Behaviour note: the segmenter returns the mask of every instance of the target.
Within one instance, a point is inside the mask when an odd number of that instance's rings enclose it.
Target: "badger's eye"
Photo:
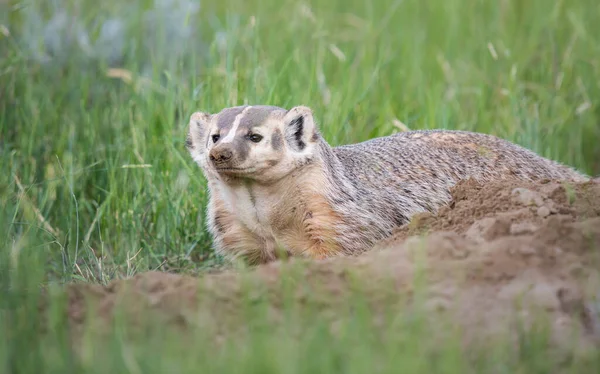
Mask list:
[[[216,135],[212,135],[212,139],[215,144],[218,140],[219,140],[220,136],[219,134],[214,134]]]
[[[247,136],[251,141],[256,143],[260,142],[263,138],[264,137],[258,134],[251,134]]]

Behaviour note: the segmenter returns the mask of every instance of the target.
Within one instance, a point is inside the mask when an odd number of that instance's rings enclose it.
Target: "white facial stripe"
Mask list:
[[[233,124],[231,128],[226,137],[221,140],[222,143],[227,143],[232,142],[234,138],[242,118],[246,112],[252,108],[252,106],[248,106],[239,114],[235,117]]]

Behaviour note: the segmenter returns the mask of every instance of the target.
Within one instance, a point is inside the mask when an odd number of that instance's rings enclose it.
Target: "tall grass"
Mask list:
[[[102,283],[150,269],[194,272],[221,264],[210,249],[210,238],[204,229],[205,181],[183,147],[188,116],[195,110],[215,112],[224,107],[246,103],[290,106],[304,104],[313,108],[325,138],[333,145],[360,141],[398,131],[398,127],[467,129],[498,135],[592,174],[600,174],[600,113],[597,99],[600,95],[600,5],[595,1],[452,0],[431,2],[415,0],[334,0],[322,1],[228,0],[216,2],[152,1],[27,1],[5,0],[0,2],[0,196],[2,211],[2,334],[0,360],[17,353],[17,366],[39,372],[27,355],[41,357],[59,372],[68,367],[93,371],[161,372],[161,364],[132,368],[126,356],[106,362],[96,356],[87,363],[75,363],[61,348],[44,339],[31,351],[32,337],[38,333],[33,317],[29,296],[23,296],[41,284],[76,280]],[[321,357],[330,371],[369,371],[376,362],[391,369],[402,363],[417,371],[432,372],[427,356],[419,357],[412,340],[400,343],[397,351],[380,351],[386,344],[360,345],[357,352],[337,348],[345,343],[325,334],[317,326],[302,337],[300,350],[265,333],[253,337],[244,353],[232,348],[212,361],[210,346],[201,346],[191,355],[182,355],[176,344],[164,348],[168,363],[196,373],[199,362],[211,368],[263,372],[313,372],[307,358]],[[126,354],[149,360],[155,347],[150,345]],[[348,341],[361,341],[361,330],[351,321]],[[455,363],[453,345],[441,356]],[[60,339],[60,329],[45,339]],[[450,363],[451,373],[462,368]],[[511,366],[497,370],[512,372]],[[409,337],[419,340],[420,332]]]

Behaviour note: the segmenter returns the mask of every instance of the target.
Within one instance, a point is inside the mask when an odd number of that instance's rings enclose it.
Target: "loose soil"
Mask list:
[[[572,349],[574,344],[589,348],[599,346],[600,332],[600,183],[592,182],[568,185],[550,181],[535,183],[507,181],[482,185],[469,179],[452,190],[453,201],[436,214],[419,214],[407,225],[398,229],[392,237],[379,243],[373,250],[360,256],[314,261],[294,259],[243,270],[230,269],[197,277],[157,272],[141,273],[129,279],[115,281],[106,286],[83,284],[68,285],[69,318],[75,327],[82,325],[87,311],[92,310],[98,320],[110,319],[117,305],[125,306],[125,312],[137,316],[151,313],[163,323],[184,326],[203,324],[219,335],[244,327],[243,304],[253,299],[267,300],[269,318],[275,323],[281,319],[283,306],[290,298],[297,304],[310,304],[330,321],[333,330],[337,319],[345,318],[344,303],[351,292],[361,291],[375,316],[386,305],[398,305],[398,314],[417,304],[416,290],[422,286],[425,290],[418,302],[423,314],[434,320],[442,314],[464,329],[465,342],[483,341],[492,334],[506,333],[518,321],[526,328],[532,328],[538,312],[544,314],[551,327],[552,342],[559,348]]]

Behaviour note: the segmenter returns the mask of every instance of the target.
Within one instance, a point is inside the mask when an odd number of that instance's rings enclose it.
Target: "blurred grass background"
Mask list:
[[[150,345],[125,356],[121,340],[105,348],[114,355],[93,357],[81,366],[74,365],[60,328],[38,342],[34,304],[28,296],[42,284],[77,280],[103,283],[150,269],[193,272],[221,265],[214,255],[203,222],[206,199],[204,179],[184,148],[187,120],[194,110],[215,112],[226,106],[244,104],[307,105],[313,108],[325,138],[333,145],[356,142],[406,129],[440,128],[472,130],[498,135],[594,175],[600,173],[600,3],[592,0],[445,0],[331,0],[323,1],[227,0],[221,1],[153,0],[130,1],[0,0],[0,218],[2,238],[0,269],[2,280],[0,362],[9,362],[11,353],[24,352],[47,361],[17,358],[18,366],[39,374],[42,367],[76,371],[83,368],[99,372],[160,372],[163,364],[193,372],[202,358],[207,370],[246,368],[245,372],[281,372],[289,361],[305,365],[288,367],[290,372],[315,372],[306,360],[343,342],[327,335],[311,320],[300,352],[265,333],[248,341],[246,352],[233,349],[211,358],[210,343],[198,347],[198,356],[182,356],[177,343],[169,351],[172,361],[157,362]],[[331,370],[369,371],[373,363],[423,372],[465,372],[455,344],[432,353],[442,361],[432,361],[411,343],[426,332],[416,331],[401,344],[402,350],[381,353],[386,344],[356,345],[350,353],[336,347],[321,363]],[[481,367],[492,372],[548,372],[544,340],[533,342],[522,356],[497,356],[501,364]],[[351,319],[346,343],[362,339],[366,326]],[[131,357],[143,358],[144,367],[131,366]],[[387,343],[399,338],[391,328]],[[278,348],[287,353],[271,357]]]

